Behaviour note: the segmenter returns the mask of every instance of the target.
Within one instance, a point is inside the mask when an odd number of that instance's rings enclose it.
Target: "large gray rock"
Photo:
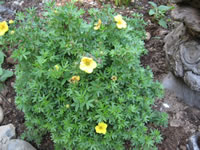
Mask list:
[[[191,6],[196,8],[200,8],[200,1],[198,0],[172,0],[173,3],[177,3],[178,4],[182,3],[183,4],[187,4],[191,5]]]
[[[0,124],[1,124],[4,118],[4,115],[2,107],[0,105]]]
[[[195,91],[190,88],[190,87],[186,85],[182,78],[178,78],[176,77],[171,73],[169,73],[164,79],[162,82],[163,85],[165,89],[167,89],[172,92],[174,92],[175,95],[181,99],[187,104],[189,105],[200,109],[200,92]]]
[[[13,139],[15,140],[11,140],[9,141],[5,150],[36,150],[32,145],[25,141],[17,139]]]
[[[166,36],[164,40],[165,42],[164,48],[166,55],[167,61],[169,65],[170,69],[177,77],[181,77],[189,87],[193,90],[198,91],[200,92],[200,43],[196,41],[194,36],[189,34],[187,28],[183,25],[185,24],[180,24],[176,29]]]
[[[7,144],[10,139],[14,138],[16,133],[15,134],[15,129],[14,125],[10,124],[2,126],[0,126],[0,150],[6,150],[3,148],[5,148]]]
[[[199,32],[200,34],[200,10],[192,7],[190,6],[178,6],[180,7],[176,7],[171,13],[172,16],[174,20],[182,22],[186,25],[186,27],[192,30],[192,31]]]
[[[181,23],[178,27],[167,35],[164,40],[165,43],[164,48],[166,55],[167,62],[169,66],[171,71],[174,72],[175,75],[179,77],[183,77],[184,75],[184,70],[183,65],[181,59],[179,48],[180,44],[186,42],[190,37],[186,32],[186,27],[182,24]]]

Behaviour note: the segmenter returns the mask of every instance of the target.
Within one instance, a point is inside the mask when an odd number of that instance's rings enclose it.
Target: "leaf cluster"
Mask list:
[[[26,124],[28,131],[28,137],[37,140],[49,132],[55,144],[55,150],[67,149],[68,150],[124,150],[124,141],[130,141],[133,149],[156,149],[155,144],[161,141],[160,132],[152,127],[148,127],[148,123],[154,123],[159,125],[166,124],[166,118],[164,114],[153,111],[152,108],[155,98],[162,97],[163,91],[162,86],[157,82],[153,82],[153,75],[150,69],[143,68],[140,63],[140,57],[146,52],[144,45],[145,32],[144,27],[145,23],[141,15],[134,13],[132,18],[123,17],[127,24],[127,29],[118,29],[113,17],[117,15],[110,7],[105,6],[102,10],[94,9],[89,10],[89,18],[83,19],[85,12],[71,4],[57,8],[53,3],[48,3],[43,14],[39,17],[34,9],[29,9],[27,15],[18,12],[16,20],[18,26],[15,30],[15,35],[10,38],[6,35],[3,41],[4,45],[11,45],[11,47],[16,48],[12,55],[20,62],[16,68],[16,80],[15,89],[17,93],[16,100],[17,107],[25,113]],[[82,57],[91,57],[98,65],[90,75],[79,69],[80,62]],[[108,125],[106,135],[95,133],[95,127],[99,122],[103,122]],[[80,81],[76,83],[69,82],[70,78],[76,75],[80,76]],[[100,19],[103,21],[99,30],[94,30],[94,25]],[[116,76],[117,80],[113,81],[111,76]],[[59,69],[55,69],[55,65],[59,66]]]
[[[0,84],[1,84],[5,81],[10,77],[13,76],[13,72],[9,70],[3,69],[2,67],[2,63],[3,65],[5,55],[4,54],[1,50],[0,53]]]
[[[152,9],[149,10],[149,15],[154,17],[156,21],[157,19],[158,23],[158,24],[164,28],[165,28],[169,27],[167,26],[166,15],[165,15],[167,11],[174,9],[174,7],[172,6],[167,6],[163,5],[157,6],[157,4],[153,2],[150,1],[149,4],[151,4],[152,8]]]

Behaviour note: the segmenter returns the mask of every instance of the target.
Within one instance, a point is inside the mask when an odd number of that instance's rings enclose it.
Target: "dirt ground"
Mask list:
[[[154,108],[163,112],[167,112],[169,116],[169,123],[167,128],[160,127],[160,129],[163,139],[162,143],[158,145],[158,150],[186,150],[186,146],[188,138],[194,133],[200,131],[200,110],[190,107],[181,102],[172,92],[166,91],[165,93],[165,97],[156,101]],[[114,6],[116,10],[124,15],[130,16],[131,13],[136,12],[142,13],[146,22],[149,24],[146,27],[146,31],[150,33],[151,37],[149,40],[145,40],[145,46],[148,51],[148,54],[142,57],[141,60],[143,66],[150,66],[154,74],[155,80],[161,81],[166,75],[169,71],[165,61],[165,54],[163,48],[164,43],[163,39],[175,26],[177,22],[169,22],[169,29],[164,29],[159,26],[148,14],[148,10],[150,9],[150,5],[148,3],[149,0],[136,0],[128,7],[122,8],[118,8]],[[23,113],[18,110],[15,105],[14,99],[16,94],[13,88],[15,79],[15,76],[6,81],[6,87],[1,93],[1,98],[3,95],[4,100],[2,105],[4,110],[5,117],[2,125],[10,123],[14,124],[16,128],[16,133],[18,138],[25,131],[25,127],[24,122],[25,121]],[[25,8],[30,7],[37,7],[39,13],[42,11],[42,0],[24,0],[22,5],[13,8],[13,0],[5,0],[4,6],[8,7],[17,11],[24,11]],[[87,10],[88,8],[95,7],[99,8],[103,7],[102,2],[104,1],[82,0],[82,2],[77,4],[78,6]],[[43,140],[41,145],[38,148],[36,144],[30,142],[39,150],[53,150],[53,143],[48,134]],[[169,4],[168,0],[151,0],[160,5],[165,5]],[[6,60],[4,68],[10,69],[14,69],[14,65]],[[6,16],[7,19],[14,19],[14,16]],[[8,51],[6,54],[8,58],[11,55]]]

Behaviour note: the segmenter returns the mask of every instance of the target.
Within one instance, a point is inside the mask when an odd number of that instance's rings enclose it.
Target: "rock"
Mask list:
[[[200,132],[199,132],[195,134],[190,137],[188,143],[188,150],[199,150],[200,148],[199,144],[198,144],[200,140]]]
[[[172,10],[171,14],[174,20],[182,22],[186,25],[187,28],[189,28],[194,31],[199,32],[200,32],[200,14],[199,16],[200,12],[199,9],[194,8],[192,7],[184,6],[180,6],[178,7],[173,10]]]
[[[7,149],[4,150],[36,150],[32,145],[25,141],[17,139],[12,139],[14,140],[10,140],[7,145]]]
[[[200,110],[200,92],[195,91],[191,89],[191,88],[186,85],[182,78],[178,78],[176,77],[171,73],[169,73],[164,79],[162,82],[163,85],[165,89],[167,89],[172,92],[176,94],[175,95],[185,102],[187,104],[193,107],[199,108]]]
[[[4,118],[4,115],[2,107],[0,105],[0,124],[1,124]]]
[[[146,41],[150,40],[151,36],[152,35],[148,32],[146,32],[146,36],[145,40],[148,40]]]
[[[10,139],[14,138],[16,133],[15,134],[15,129],[14,125],[10,124],[2,126],[0,126],[0,148],[2,148],[2,150],[7,150],[3,148],[5,148],[7,144]]]
[[[192,90],[199,91],[200,91],[200,76],[193,73],[194,72],[188,71],[187,71],[184,76],[184,80],[187,85],[189,85],[189,86]]]
[[[12,10],[1,5],[0,6],[0,14],[8,14],[13,15],[14,13]]]
[[[181,61],[183,65],[185,72],[190,71],[191,71],[197,75],[200,75],[200,43],[199,43],[195,41],[190,41],[186,42],[182,44],[180,44],[179,49],[180,51]]]
[[[173,3],[182,4],[180,3],[184,4],[189,5],[187,4],[191,5],[191,6],[196,8],[200,8],[200,1],[198,0],[172,0]]]
[[[180,150],[187,150],[186,146],[182,145],[180,146]]]
[[[0,13],[3,13],[7,11],[7,8],[1,5],[0,6]]]
[[[11,87],[14,88],[15,84],[14,82],[11,82]]]
[[[164,48],[164,52],[165,50],[167,62],[169,66],[171,71],[173,71],[175,75],[179,77],[183,77],[184,75],[184,69],[183,67],[179,50],[179,45],[182,43],[187,42],[190,37],[186,32],[186,27],[182,24],[180,24],[180,25],[166,36],[164,40],[165,43]]]

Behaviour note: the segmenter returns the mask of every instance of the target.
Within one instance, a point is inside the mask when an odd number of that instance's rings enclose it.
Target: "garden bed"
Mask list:
[[[186,148],[187,139],[195,132],[200,130],[200,111],[194,108],[192,108],[184,104],[175,96],[171,92],[166,91],[164,98],[157,100],[154,107],[155,109],[163,112],[167,112],[169,116],[169,124],[167,128],[160,128],[163,139],[162,143],[158,145],[158,150],[171,150],[179,148],[181,150],[187,149]],[[163,46],[164,44],[163,39],[167,33],[173,29],[174,24],[175,23],[171,22],[168,29],[164,29],[159,26],[148,14],[149,9],[151,8],[147,0],[135,0],[129,7],[125,8],[115,8],[118,12],[126,16],[130,16],[134,12],[138,12],[144,14],[144,20],[150,24],[146,26],[146,31],[150,33],[151,38],[145,41],[145,46],[148,51],[148,54],[142,57],[141,60],[143,66],[150,66],[154,74],[155,80],[163,81],[162,80],[168,72],[165,60],[165,54],[163,50]],[[3,102],[3,108],[5,116],[4,120],[2,124],[12,123],[16,128],[17,138],[26,130],[24,123],[25,120],[22,112],[16,109],[15,102],[15,92],[13,87],[15,80],[15,76],[6,81],[6,87],[1,94],[8,100]],[[36,0],[24,0],[24,2],[21,6],[17,6],[15,9],[18,11],[24,11],[24,8],[31,7],[33,6],[38,8],[39,14],[42,10],[43,3],[39,0],[35,1]],[[103,7],[101,2],[87,1],[83,1],[77,4],[79,8],[80,7],[86,10],[93,7],[98,8]],[[53,143],[48,135],[43,138],[42,144],[38,148],[38,150],[53,150]],[[4,68],[10,69],[14,69],[14,64],[7,61],[4,65]],[[160,5],[165,5],[170,4],[165,0],[151,0]],[[6,1],[5,6],[11,7],[13,1],[9,0],[11,1]],[[8,57],[11,55],[8,51],[7,56]],[[168,104],[169,108],[164,105],[162,104]],[[7,16],[8,19],[11,19],[10,16]],[[35,147],[37,146],[33,143],[32,143]],[[111,6],[115,7],[112,3]]]

